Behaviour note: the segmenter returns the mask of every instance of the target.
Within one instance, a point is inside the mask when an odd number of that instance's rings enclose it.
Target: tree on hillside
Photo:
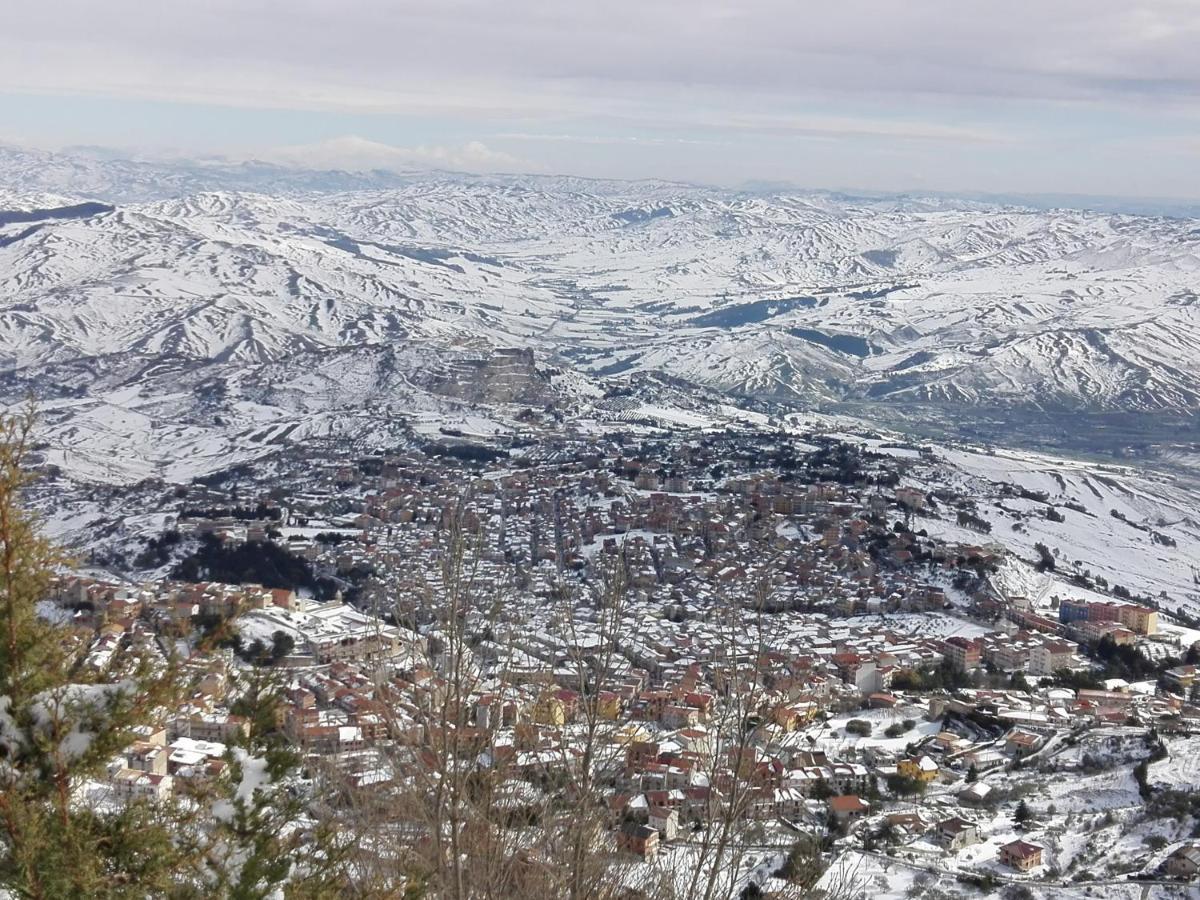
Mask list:
[[[15,896],[34,898],[85,897],[144,897],[168,892],[187,897],[176,878],[196,862],[188,840],[171,831],[168,818],[146,804],[130,803],[112,811],[79,801],[79,792],[133,738],[132,727],[151,718],[169,700],[177,677],[171,661],[136,658],[123,660],[121,672],[90,674],[81,666],[88,643],[40,618],[36,605],[50,594],[55,570],[64,562],[56,548],[39,533],[34,519],[22,504],[23,492],[32,479],[27,467],[35,419],[31,410],[17,415],[0,415],[0,886]]]
[[[1037,569],[1042,572],[1049,571],[1054,571],[1056,568],[1056,561],[1054,555],[1051,551],[1044,543],[1039,542],[1035,544],[1035,550],[1039,556],[1039,560],[1037,564]]]
[[[177,787],[178,797],[161,800],[117,800],[105,786],[108,764],[134,741],[139,726],[161,727],[185,695],[190,661],[164,657],[152,644],[130,646],[107,670],[96,672],[84,664],[91,642],[38,616],[37,604],[52,594],[55,571],[65,563],[56,548],[40,534],[21,498],[32,477],[26,466],[35,419],[31,413],[0,417],[0,895],[35,899],[168,897],[183,900],[218,897],[258,900],[278,896],[285,885],[289,896],[326,899],[345,896],[344,847],[359,836],[349,831],[335,837],[320,822],[310,823],[304,800],[295,790],[297,757],[275,728],[280,683],[251,669],[237,696],[253,729],[230,756],[232,777]],[[201,642],[199,654],[211,649],[212,636]],[[276,638],[275,647],[282,652],[288,642]],[[360,890],[354,896],[378,896]]]

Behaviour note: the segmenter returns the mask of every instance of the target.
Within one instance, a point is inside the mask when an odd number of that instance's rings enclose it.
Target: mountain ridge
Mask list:
[[[94,409],[112,401],[99,390],[134,389],[143,407],[181,394],[181,371],[223,387],[218,411],[194,398],[171,407],[170,418],[236,420],[246,373],[287,372],[290,358],[371,359],[382,347],[400,351],[401,366],[435,355],[523,348],[597,395],[614,379],[656,372],[744,402],[763,401],[798,410],[838,403],[983,405],[1038,410],[1191,415],[1200,409],[1200,305],[1194,287],[1200,268],[1200,229],[1195,221],[1070,211],[1051,212],[945,201],[848,200],[820,194],[755,195],[667,183],[591,182],[547,176],[412,175],[387,188],[313,191],[309,180],[259,185],[275,191],[194,190],[190,171],[165,169],[117,162],[142,195],[188,187],[187,193],[80,208],[79,216],[46,215],[79,203],[83,196],[24,178],[46,158],[0,149],[0,172],[5,174],[0,213],[0,369],[10,389]],[[52,157],[50,183],[81,165],[85,182],[109,162]],[[304,410],[256,402],[259,418],[287,420]],[[376,380],[361,386],[372,397],[392,389]]]

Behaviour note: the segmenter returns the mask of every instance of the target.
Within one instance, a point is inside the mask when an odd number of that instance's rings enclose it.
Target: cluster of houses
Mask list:
[[[270,524],[192,515],[178,523],[185,539],[211,533],[226,541],[274,540],[344,587],[350,599],[321,603],[290,588],[165,581],[123,585],[76,577],[59,578],[50,598],[70,625],[91,642],[89,663],[109,672],[129,646],[151,646],[164,655],[215,621],[228,623],[242,642],[277,648],[269,663],[288,673],[277,726],[306,755],[334,762],[349,784],[381,791],[397,784],[396,747],[413,766],[452,729],[455,747],[469,750],[472,764],[540,785],[574,763],[581,723],[602,722],[614,845],[646,859],[687,838],[686,823],[739,796],[737,815],[746,821],[807,823],[853,833],[861,821],[884,814],[895,827],[920,828],[949,853],[981,839],[967,811],[985,796],[987,784],[962,782],[963,813],[930,823],[888,812],[887,779],[948,784],[1034,756],[1063,731],[1113,722],[1200,721],[1186,694],[1013,686],[1011,675],[1047,676],[1090,668],[1086,645],[1104,635],[1135,642],[1157,631],[1156,613],[1133,604],[1063,601],[1055,622],[1019,598],[997,597],[980,577],[1001,553],[996,547],[947,543],[908,531],[897,520],[933,504],[922,489],[784,477],[749,460],[734,466],[718,438],[639,448],[591,443],[557,452],[544,464],[460,471],[415,455],[314,468]],[[227,648],[193,664],[193,691],[172,721],[140,738],[109,773],[121,796],[166,797],[185,779],[220,778],[226,747],[247,725],[231,712],[230,670],[264,661],[243,660]],[[832,716],[862,709],[913,711],[923,721],[949,723],[890,749],[818,751],[810,741]],[[469,589],[476,598],[454,623],[445,621],[447,534],[465,534],[475,556]],[[602,626],[595,597],[582,589],[612,565],[623,572],[624,594],[604,600],[616,610]],[[1042,847],[1018,839],[999,848],[998,862],[1024,873],[1041,865]],[[921,678],[943,669],[965,676],[957,691],[921,687]],[[753,703],[731,720],[729,696],[743,685],[753,685]],[[470,675],[467,690],[449,680],[463,664]],[[470,639],[455,644],[444,631],[462,627]]]

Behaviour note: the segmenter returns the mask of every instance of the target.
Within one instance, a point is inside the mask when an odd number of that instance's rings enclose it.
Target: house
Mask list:
[[[280,588],[270,590],[271,602],[273,606],[290,611],[297,611],[300,607],[300,603],[299,598],[295,590]]]
[[[903,777],[927,784],[936,779],[939,769],[937,763],[926,754],[918,758],[906,758],[899,761],[897,765],[897,773]]]
[[[874,787],[875,777],[867,768],[860,764],[835,764],[819,767],[819,779],[827,782],[838,794],[859,794],[868,792]]]
[[[1013,729],[1005,739],[1005,750],[1016,759],[1021,759],[1039,749],[1044,744],[1044,738],[1038,734],[1020,729]]]
[[[959,749],[969,742],[953,732],[945,731],[940,731],[930,740],[930,746],[942,752],[953,752]]]
[[[660,750],[660,744],[656,741],[633,740],[628,744],[625,754],[625,770],[627,777],[643,772],[657,761]]]
[[[162,800],[171,796],[173,789],[173,779],[171,775],[157,774],[122,767],[112,777],[111,781],[115,795],[123,799],[137,799]]]
[[[1185,694],[1191,690],[1197,679],[1198,669],[1197,665],[1186,664],[1169,669],[1162,675],[1168,686]]]
[[[771,803],[773,815],[788,819],[797,819],[803,816],[806,810],[806,792],[801,788],[792,786],[775,789]]]
[[[534,707],[533,714],[534,721],[538,724],[553,726],[563,726],[566,721],[566,708],[561,699],[553,694],[545,694],[537,700]]]
[[[649,826],[660,833],[662,839],[668,841],[674,840],[678,833],[679,827],[679,817],[677,809],[663,806],[654,806],[649,811]]]
[[[868,659],[854,653],[833,653],[830,660],[843,682],[856,688],[859,692],[867,694],[877,691],[880,686],[876,663],[873,659]]]
[[[210,761],[219,761],[225,756],[226,746],[220,743],[179,737],[167,748],[169,755],[167,759],[168,771],[172,774],[178,774],[180,770],[200,768]]]
[[[976,824],[956,816],[944,820],[938,823],[935,828],[934,838],[938,844],[951,851],[956,851],[979,842],[980,836]]]
[[[1021,840],[1017,840],[1001,846],[999,854],[999,861],[1003,864],[1022,872],[1027,872],[1042,865],[1043,847]]]
[[[1066,641],[1048,641],[1031,648],[1029,656],[1029,670],[1031,674],[1042,676],[1049,676],[1062,669],[1068,669],[1072,668],[1076,646]]]
[[[840,795],[829,798],[828,803],[829,810],[835,821],[841,825],[850,824],[864,817],[869,811],[869,804],[856,795]]]
[[[156,775],[168,775],[168,753],[165,747],[144,741],[135,741],[127,753],[127,764],[129,769]]]
[[[772,711],[772,718],[775,724],[785,732],[792,732],[806,724],[810,720],[809,710],[791,705],[778,704]],[[811,705],[809,709],[816,710]]]
[[[627,822],[617,831],[617,846],[619,851],[630,853],[646,859],[653,859],[658,855],[660,835],[658,831],[649,825],[632,822]]]
[[[976,781],[965,788],[958,793],[958,799],[963,805],[972,806],[978,806],[983,804],[988,796],[992,791],[992,787],[982,781]]]
[[[924,819],[919,811],[903,812],[891,813],[885,816],[885,824],[896,834],[903,837],[911,837],[921,834],[929,827],[929,823]]]
[[[1191,879],[1200,874],[1200,844],[1194,843],[1182,845],[1169,855],[1166,861],[1166,871],[1170,877]]]
[[[597,700],[597,711],[600,717],[608,721],[618,721],[624,711],[624,700],[620,695],[612,691],[600,691]]]

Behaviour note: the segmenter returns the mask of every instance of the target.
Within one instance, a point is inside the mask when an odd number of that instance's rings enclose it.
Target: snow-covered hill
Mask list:
[[[425,362],[504,347],[533,349],[541,364],[575,373],[567,400],[617,374],[661,373],[733,395],[800,405],[834,402],[978,404],[1070,410],[1194,413],[1200,406],[1200,222],[1063,211],[1036,211],[945,200],[869,200],[823,194],[749,194],[658,182],[625,183],[539,176],[313,173],[262,165],[145,163],[0,149],[0,378],[13,398],[30,389],[80,434],[123,413],[159,430],[195,420],[232,445],[263,423],[304,419],[291,436],[361,401],[371,410],[418,402],[395,384],[420,385]],[[343,377],[337,373],[372,371],[385,352],[397,368],[388,377]],[[156,445],[120,430],[136,454]]]

